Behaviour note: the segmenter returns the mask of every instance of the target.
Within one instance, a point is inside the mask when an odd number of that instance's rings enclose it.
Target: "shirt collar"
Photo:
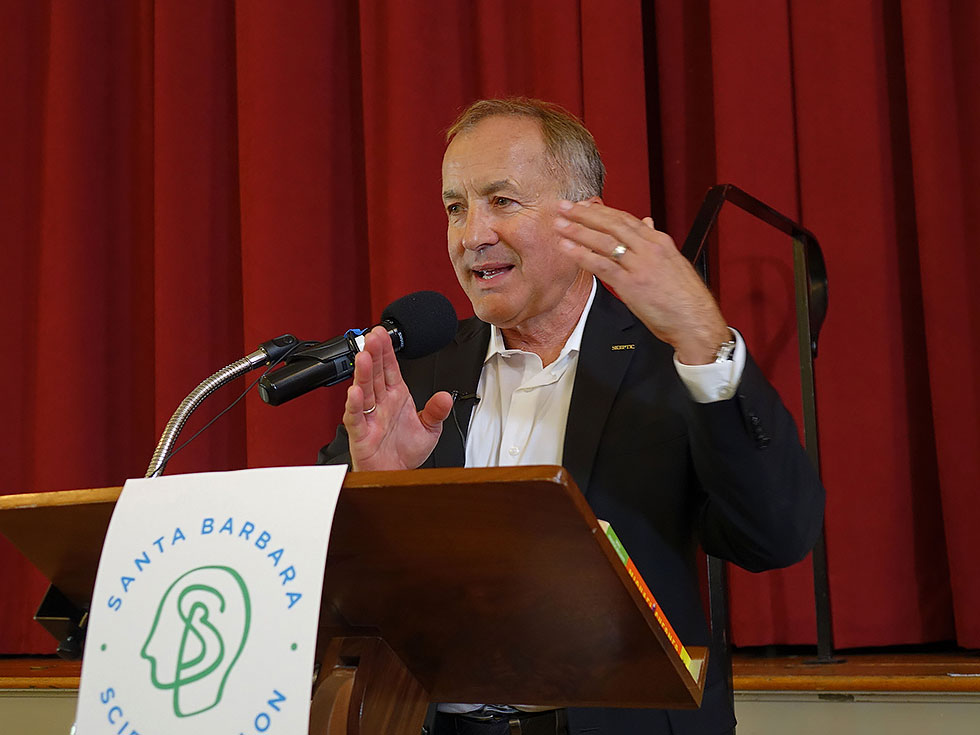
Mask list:
[[[593,275],[591,292],[581,315],[575,327],[569,336],[557,359],[561,359],[573,351],[577,353],[580,349],[585,324],[597,291],[597,280]],[[501,330],[495,325],[491,325],[491,333],[484,365],[496,354],[512,354],[521,352],[521,350],[507,349],[504,343]]]

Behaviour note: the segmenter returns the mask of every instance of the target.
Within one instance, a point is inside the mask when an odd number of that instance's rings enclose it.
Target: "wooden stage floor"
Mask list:
[[[840,653],[840,663],[824,664],[813,663],[813,656],[797,655],[764,656],[754,653],[736,652],[733,665],[735,690],[745,692],[914,692],[980,693],[980,652],[951,651],[939,653]],[[81,663],[63,661],[55,657],[0,657],[0,689],[77,689]]]
[[[946,652],[884,653],[869,652],[836,654],[840,663],[814,663],[815,656],[796,655],[763,656],[737,651],[732,665],[735,691],[756,692],[764,691],[833,692],[861,692],[980,693],[980,652],[950,651]]]

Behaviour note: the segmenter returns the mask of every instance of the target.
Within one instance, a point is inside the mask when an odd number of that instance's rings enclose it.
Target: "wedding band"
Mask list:
[[[377,403],[369,409],[364,410],[361,412],[365,415],[369,414],[375,411],[377,407]]]
[[[617,243],[611,252],[610,257],[618,263],[619,263],[623,255],[627,252],[627,248],[621,243]]]

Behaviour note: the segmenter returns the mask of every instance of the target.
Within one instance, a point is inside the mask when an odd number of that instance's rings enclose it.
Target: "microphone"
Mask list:
[[[285,365],[266,374],[259,382],[259,395],[266,404],[277,406],[319,387],[333,385],[353,376],[355,354],[363,349],[365,336],[371,328],[349,330],[341,336],[298,350],[286,358]],[[388,332],[395,352],[412,359],[428,355],[448,345],[455,335],[457,327],[457,316],[449,300],[440,293],[432,291],[420,291],[399,298],[384,309],[380,323]]]

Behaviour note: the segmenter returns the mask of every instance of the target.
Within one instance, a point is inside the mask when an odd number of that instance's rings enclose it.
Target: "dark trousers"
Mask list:
[[[522,712],[509,716],[503,715],[487,720],[478,721],[463,715],[439,712],[435,716],[433,735],[568,735],[567,712],[563,709],[542,712]]]

